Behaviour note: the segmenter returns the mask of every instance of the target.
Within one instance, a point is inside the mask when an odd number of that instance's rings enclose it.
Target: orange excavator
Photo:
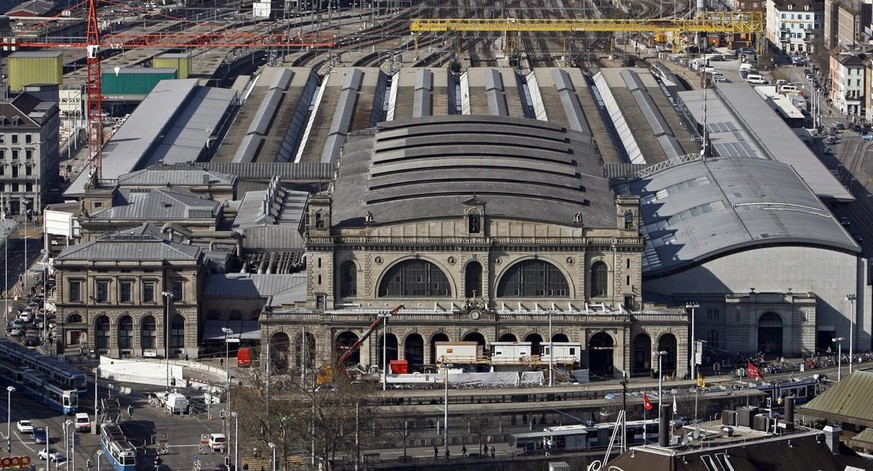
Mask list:
[[[324,365],[319,368],[316,379],[317,386],[323,386],[334,382],[335,371],[343,375],[347,375],[347,365],[350,359],[359,349],[362,343],[368,339],[371,334],[382,326],[387,318],[398,313],[405,306],[401,304],[386,314],[380,313],[361,336],[350,346],[346,349],[338,359],[335,368],[330,365]]]

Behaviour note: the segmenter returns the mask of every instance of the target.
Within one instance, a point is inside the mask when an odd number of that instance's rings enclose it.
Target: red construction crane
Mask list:
[[[315,33],[293,36],[283,33],[259,33],[228,30],[205,32],[163,32],[139,34],[133,33],[108,34],[101,37],[98,23],[97,6],[98,0],[87,0],[88,6],[86,36],[83,41],[52,42],[54,38],[45,38],[29,40],[7,39],[0,43],[6,50],[30,48],[49,49],[84,49],[86,53],[87,73],[86,84],[88,132],[88,164],[93,182],[100,181],[102,174],[102,158],[103,130],[102,116],[101,53],[104,49],[158,48],[165,49],[188,48],[248,48],[307,47],[330,48],[336,46],[332,36]]]

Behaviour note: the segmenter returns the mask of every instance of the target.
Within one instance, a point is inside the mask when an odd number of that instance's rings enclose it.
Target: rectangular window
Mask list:
[[[95,300],[98,302],[109,302],[109,281],[96,281],[96,293]]]
[[[13,149],[12,152],[12,158],[13,160],[17,160],[19,157],[19,150],[17,149]]]
[[[33,150],[31,149],[26,149],[25,152],[25,156],[26,160],[32,160],[33,158]]]
[[[156,283],[151,281],[143,283],[143,303],[155,303],[155,291]]]
[[[25,134],[25,143],[29,144],[32,143],[32,134]]]
[[[81,291],[81,281],[77,280],[70,280],[69,283],[69,302],[82,302]]]
[[[28,192],[32,192],[33,190],[33,184],[31,183],[27,183],[25,186],[25,191]]]
[[[19,140],[19,138],[18,134],[13,133],[11,136],[11,141],[13,144],[17,144]]]
[[[28,165],[26,166],[25,167],[25,175],[28,176],[32,176],[32,166]]]
[[[183,291],[183,281],[172,281],[172,288],[171,292],[174,298],[174,301],[179,302],[184,300]]]
[[[126,302],[128,303],[133,301],[132,296],[132,290],[133,282],[129,281],[121,281],[119,284],[119,302]]]

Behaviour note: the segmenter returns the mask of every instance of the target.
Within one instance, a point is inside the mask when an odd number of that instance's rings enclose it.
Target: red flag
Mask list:
[[[644,391],[644,397],[643,395],[644,403],[644,409],[648,411],[653,409],[654,407],[652,403],[650,402],[648,397],[646,393]]]
[[[754,378],[758,379],[763,380],[763,378],[759,371],[757,367],[750,362],[748,362],[747,369],[747,376],[750,378]]]

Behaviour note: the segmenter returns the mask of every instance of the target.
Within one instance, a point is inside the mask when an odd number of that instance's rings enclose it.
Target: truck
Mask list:
[[[180,393],[169,393],[166,397],[165,404],[168,411],[172,414],[176,413],[181,414],[187,413],[188,407],[188,402],[187,397]]]
[[[254,348],[245,346],[239,348],[237,352],[237,363],[238,367],[250,367],[252,364],[252,360],[255,355]]]

